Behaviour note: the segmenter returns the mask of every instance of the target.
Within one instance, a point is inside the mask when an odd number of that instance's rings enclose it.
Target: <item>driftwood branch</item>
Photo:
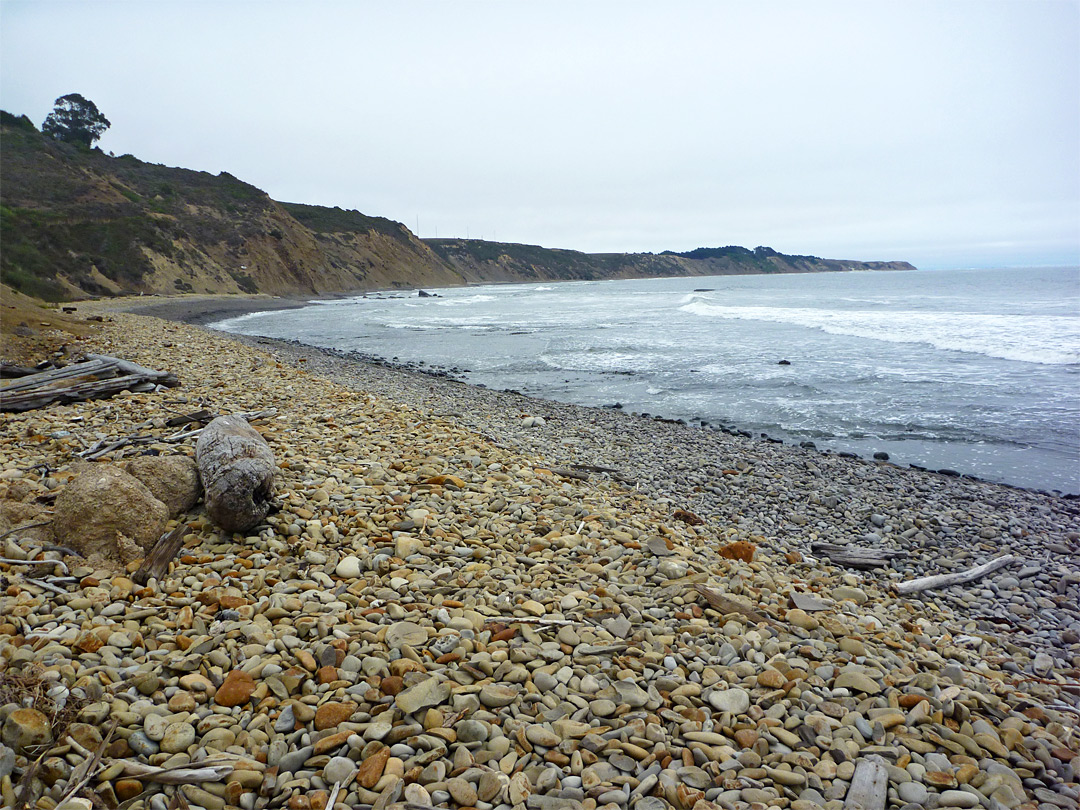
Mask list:
[[[1013,555],[1005,555],[994,560],[964,571],[948,574],[933,575],[896,584],[896,589],[899,594],[903,595],[970,582],[978,579],[994,571],[1009,565],[1017,560]]]
[[[563,467],[549,467],[551,472],[561,477],[584,481],[589,481],[589,474],[586,472]]]
[[[854,546],[838,545],[821,542],[811,544],[811,549],[815,553],[828,558],[835,564],[858,569],[868,569],[888,566],[892,559],[905,557],[909,555],[905,551],[874,548],[863,548]]]
[[[697,583],[694,587],[699,594],[705,598],[709,605],[722,614],[737,613],[746,617],[756,623],[765,622],[777,626],[782,626],[779,621],[744,604],[723,595],[716,590]]]
[[[90,447],[74,455],[86,460],[95,460],[116,450],[128,446],[157,442],[168,443],[175,443],[200,436],[204,428],[185,430],[163,437],[151,435],[135,434],[127,436],[109,439],[102,439]],[[276,408],[252,412],[242,412],[235,415],[243,418],[249,422],[276,416],[278,412]],[[211,413],[208,418],[214,418]]]
[[[233,772],[235,764],[231,762],[215,761],[208,761],[172,768],[161,768],[147,765],[131,760],[122,760],[125,774],[142,780],[173,785],[219,781]]]
[[[132,578],[138,585],[145,585],[151,578],[160,580],[168,571],[169,564],[176,556],[183,544],[183,540],[190,527],[186,524],[182,523],[171,531],[163,535],[153,546]]]

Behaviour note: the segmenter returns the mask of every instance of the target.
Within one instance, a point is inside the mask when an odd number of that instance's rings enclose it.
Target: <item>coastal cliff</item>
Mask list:
[[[908,262],[867,262],[827,259],[812,256],[786,255],[764,246],[752,250],[742,247],[699,248],[688,252],[638,253],[589,253],[531,245],[502,243],[464,239],[424,239],[425,243],[467,280],[472,283],[553,280],[592,280],[695,276],[797,273],[872,270],[915,270]]]
[[[0,176],[0,236],[3,242],[0,265],[5,284],[24,293],[50,301],[128,294],[247,293],[299,296],[398,288],[437,287],[476,283],[914,268],[903,262],[851,262],[781,254],[768,248],[701,248],[686,253],[588,254],[576,251],[463,239],[420,239],[401,223],[351,210],[273,201],[265,192],[225,172],[211,173],[147,163],[131,155],[113,156],[46,137],[25,117],[0,114]]]

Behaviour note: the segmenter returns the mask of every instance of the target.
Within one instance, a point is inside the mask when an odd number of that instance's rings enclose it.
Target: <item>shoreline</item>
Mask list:
[[[311,298],[283,298],[265,299],[262,295],[235,299],[231,296],[183,296],[143,306],[139,298],[117,299],[123,303],[119,310],[202,326],[252,313],[301,308],[310,305],[316,300],[338,297],[346,298],[403,291],[378,290]],[[309,346],[314,350],[344,361],[369,364],[432,377],[448,379],[475,388],[487,388],[455,377],[439,369],[424,367],[422,363],[399,363],[383,357],[356,352],[346,352],[325,347]],[[1080,492],[1062,492],[985,479],[978,476],[949,469],[937,469],[914,463],[903,464],[887,460],[889,466],[974,482],[990,484],[1014,490],[1069,500],[1080,500]],[[762,434],[758,436],[736,424],[730,425],[711,424],[700,427],[692,423],[655,414],[639,414],[627,412],[629,416],[657,422],[678,424],[693,430],[702,429],[805,450],[801,442]],[[808,447],[812,453],[877,463],[873,458],[848,451]],[[263,346],[268,341],[283,345],[307,345],[291,340],[222,332],[238,339],[257,338]],[[527,399],[564,405],[570,404],[522,393]],[[607,410],[593,406],[576,406],[596,410]]]
[[[116,756],[151,765],[183,765],[203,756],[233,758],[233,775],[179,788],[193,806],[257,810],[260,793],[279,806],[325,806],[339,784],[337,809],[398,802],[486,810],[748,810],[753,807],[840,810],[857,795],[858,769],[882,772],[873,791],[881,805],[904,808],[1069,802],[1080,796],[1080,707],[1071,686],[1080,663],[1080,508],[1064,499],[540,399],[330,355],[314,347],[235,335],[142,315],[116,313],[86,345],[180,375],[182,387],[3,416],[5,505],[18,495],[20,520],[75,473],[74,454],[99,438],[148,434],[158,441],[107,453],[98,464],[118,463],[148,449],[165,455],[194,453],[194,437],[168,443],[170,418],[204,407],[220,413],[276,409],[258,426],[277,459],[279,511],[245,535],[218,531],[199,506],[183,516],[190,533],[170,572],[138,589],[127,576],[68,557],[76,581],[54,593],[34,585],[12,552],[60,558],[32,528],[11,537],[0,571],[18,585],[0,593],[0,662],[57,669],[64,686],[108,681],[86,716],[118,721]],[[899,597],[896,585],[925,575],[966,570],[1007,553],[1016,562],[974,583]],[[175,790],[115,776],[98,787],[154,810]],[[839,565],[828,555],[861,548],[888,552],[894,559],[870,571]],[[735,603],[707,601],[695,585]]]

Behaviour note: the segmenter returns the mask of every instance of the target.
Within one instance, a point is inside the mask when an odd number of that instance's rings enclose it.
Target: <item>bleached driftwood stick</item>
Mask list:
[[[877,756],[858,760],[844,803],[844,810],[884,810],[886,804],[889,773]]]
[[[160,768],[147,765],[131,760],[122,760],[125,774],[147,781],[173,785],[220,781],[235,769],[235,763],[218,761],[207,761],[186,766],[171,768]]]
[[[965,571],[948,574],[934,575],[899,583],[896,587],[898,593],[903,595],[970,582],[978,579],[994,571],[1009,565],[1017,560],[1013,555],[1006,555]]]
[[[698,583],[694,588],[700,595],[704,597],[712,608],[723,614],[738,613],[756,623],[765,622],[777,626],[784,626],[772,617],[760,612],[741,602],[725,596],[718,591]]]

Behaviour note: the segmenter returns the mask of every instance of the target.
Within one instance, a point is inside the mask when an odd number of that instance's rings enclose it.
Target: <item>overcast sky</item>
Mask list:
[[[233,174],[282,200],[353,208],[402,221],[424,236],[469,236],[594,251],[655,251],[735,244],[836,258],[910,260],[921,268],[1080,263],[1080,0],[844,2],[355,2],[0,0],[0,107],[41,124],[58,96],[77,91],[95,102],[113,124],[98,146],[156,163]]]

